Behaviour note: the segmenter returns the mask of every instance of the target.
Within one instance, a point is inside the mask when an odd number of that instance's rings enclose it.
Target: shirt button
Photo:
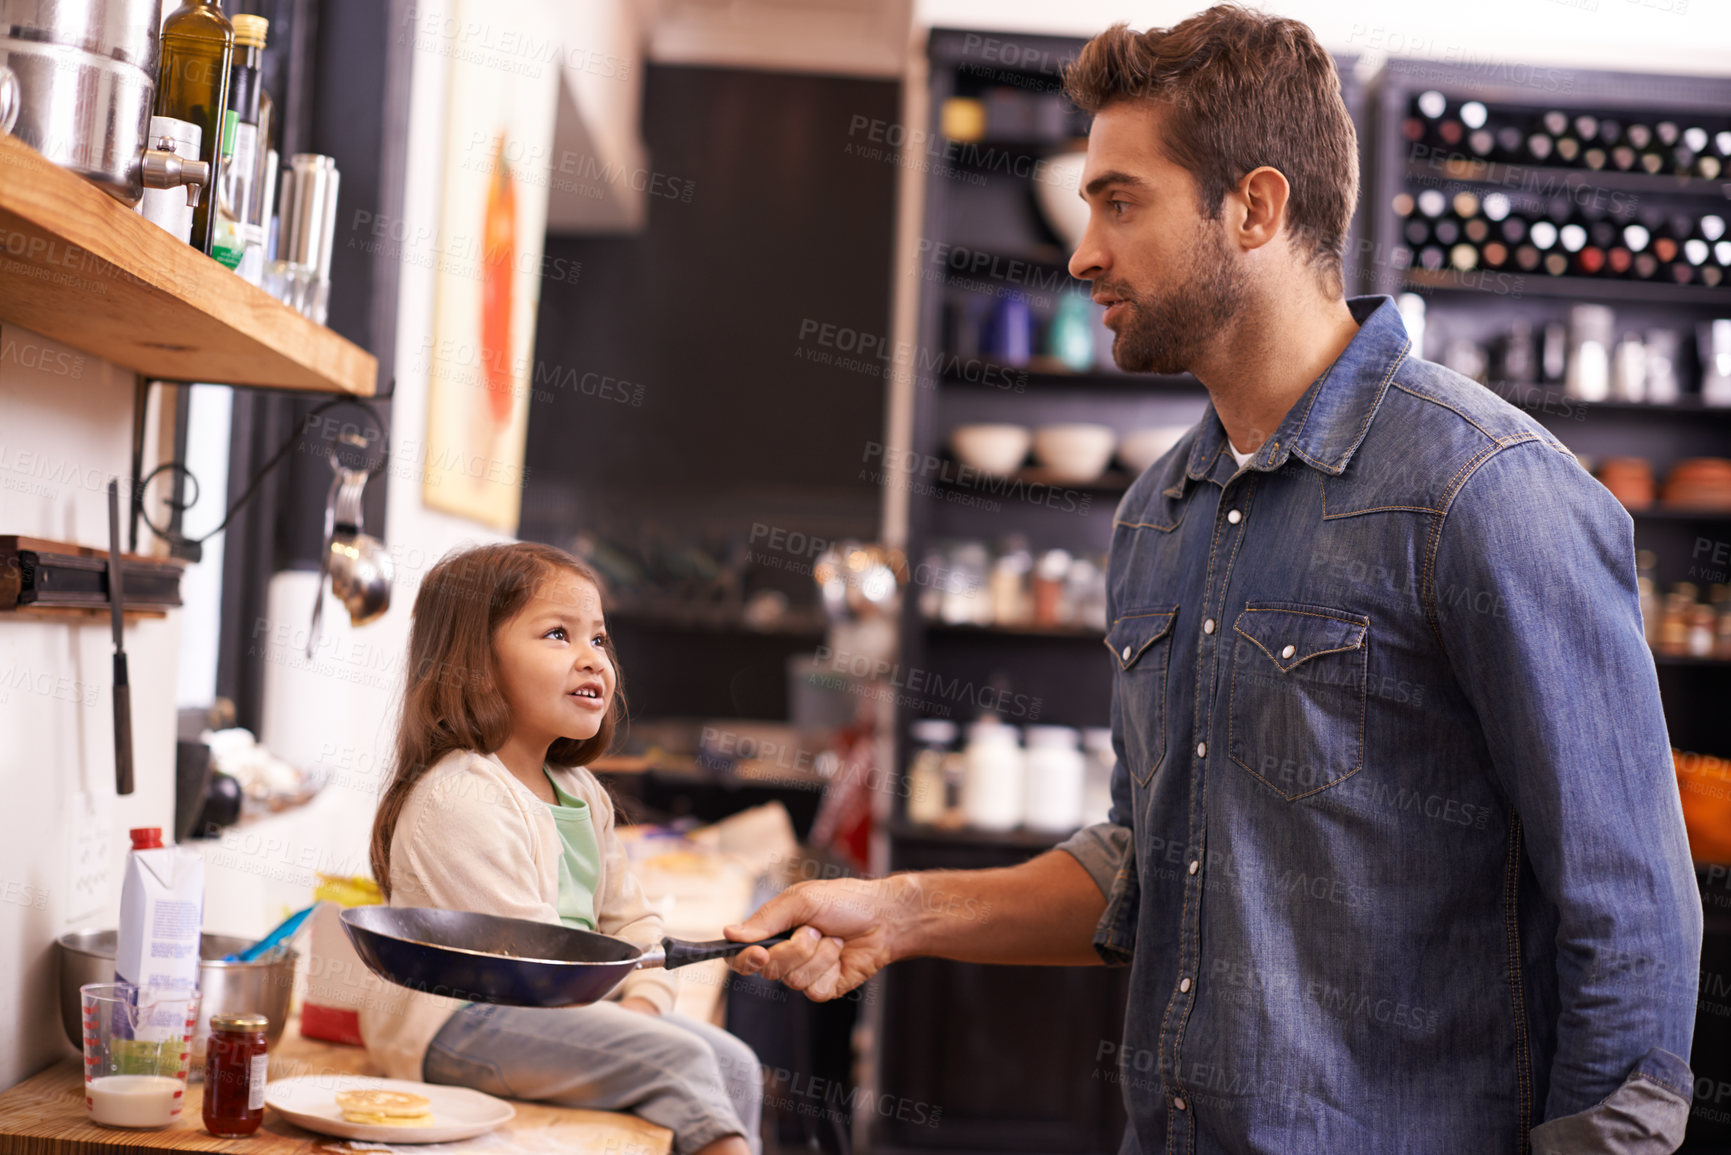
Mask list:
[[[1126,643],[1121,652],[1122,660],[1127,661],[1131,658],[1131,647]]]
[[[1181,993],[1188,993],[1191,987],[1191,980],[1187,977],[1180,981],[1179,988]]]
[[[1200,862],[1194,860],[1189,864],[1188,871],[1189,875],[1194,875],[1198,873],[1200,866]]]
[[[1216,625],[1215,620],[1211,618],[1204,621],[1202,629],[1204,633],[1210,635],[1215,631]]]
[[[1296,654],[1295,646],[1289,644],[1282,649],[1281,654],[1282,659],[1290,659]]]
[[[1174,1097],[1173,1104],[1174,1108],[1179,1111],[1184,1111],[1186,1108],[1185,1100],[1180,1096]]]
[[[1197,757],[1206,758],[1207,746],[1206,742],[1199,742],[1196,748]]]
[[[1239,524],[1242,520],[1242,513],[1236,509],[1231,509],[1227,515],[1227,522],[1234,525]]]

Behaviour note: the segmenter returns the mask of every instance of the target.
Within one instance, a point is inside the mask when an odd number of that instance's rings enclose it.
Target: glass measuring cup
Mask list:
[[[129,1128],[160,1128],[172,1125],[180,1117],[189,1067],[192,1038],[198,1014],[198,991],[144,987],[129,983],[87,984],[81,987],[85,1101],[90,1121],[105,1126]]]

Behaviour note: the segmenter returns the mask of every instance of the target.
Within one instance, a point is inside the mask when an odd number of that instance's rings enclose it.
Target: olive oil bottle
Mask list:
[[[213,180],[195,210],[190,243],[207,254],[210,250],[215,193],[221,168],[222,142],[234,44],[234,28],[216,0],[187,0],[164,21],[160,44],[160,63],[154,114],[198,124],[202,132],[199,159],[209,165]]]

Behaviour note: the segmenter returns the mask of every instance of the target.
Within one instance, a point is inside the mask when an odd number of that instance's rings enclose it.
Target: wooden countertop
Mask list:
[[[349,1155],[366,1150],[366,1144],[314,1134],[290,1123],[268,1107],[261,1127],[251,1138],[226,1140],[213,1137],[201,1128],[202,1083],[188,1083],[181,1120],[167,1130],[135,1131],[100,1127],[86,1120],[80,1058],[70,1053],[64,1060],[0,1094],[0,1149],[8,1155],[118,1155],[150,1150],[231,1152],[252,1155]],[[632,1115],[514,1102],[517,1114],[510,1123],[475,1139],[436,1145],[439,1155],[469,1151],[498,1155],[550,1155],[554,1152],[606,1152],[610,1155],[669,1155],[672,1132]],[[269,1079],[321,1074],[378,1074],[361,1048],[321,1043],[300,1037],[298,1019],[292,1019],[269,1060]],[[409,1144],[379,1150],[414,1151]]]

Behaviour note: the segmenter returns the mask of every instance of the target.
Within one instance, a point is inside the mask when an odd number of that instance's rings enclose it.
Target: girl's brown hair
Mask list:
[[[443,557],[423,580],[414,603],[402,709],[398,729],[394,772],[377,808],[371,839],[370,862],[374,877],[388,901],[390,893],[389,863],[393,830],[408,797],[425,773],[445,755],[462,749],[492,754],[507,741],[512,723],[496,674],[493,639],[496,629],[522,609],[545,580],[562,570],[577,575],[601,591],[600,579],[588,565],[556,547],[530,542],[512,542],[472,548]],[[560,739],[550,746],[546,761],[559,767],[587,764],[607,751],[624,717],[624,699],[617,658],[608,642],[607,653],[614,666],[617,689],[596,736],[586,740]]]

